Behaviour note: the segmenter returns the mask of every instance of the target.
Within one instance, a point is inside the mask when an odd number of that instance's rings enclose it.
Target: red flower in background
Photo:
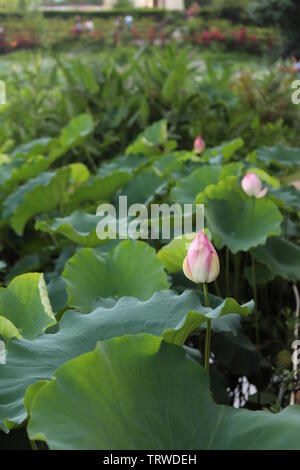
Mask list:
[[[210,31],[204,31],[201,36],[202,38],[203,43],[206,44],[210,44],[210,43],[212,40],[212,36]]]
[[[131,33],[133,37],[133,38],[138,39],[140,38],[140,34],[137,28],[135,27],[131,29]]]
[[[248,36],[248,35],[247,31],[245,27],[244,27],[234,32],[234,37],[237,42],[241,44],[242,44],[247,40]]]
[[[212,31],[211,30],[211,35],[214,40],[218,41],[222,41],[224,40],[224,36],[222,32],[216,29]]]
[[[156,38],[156,31],[155,27],[151,26],[149,26],[147,33],[148,39],[152,41]]]

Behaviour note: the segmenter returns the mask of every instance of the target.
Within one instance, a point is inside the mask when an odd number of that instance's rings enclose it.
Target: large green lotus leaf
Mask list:
[[[103,163],[99,168],[97,175],[102,178],[108,176],[112,175],[115,171],[121,171],[134,174],[138,173],[141,169],[147,166],[149,162],[149,158],[143,155],[132,155],[128,154],[130,155],[121,156],[111,159]]]
[[[80,210],[74,212],[69,216],[61,218],[56,218],[50,221],[37,221],[34,227],[38,230],[56,235],[61,235],[81,246],[88,247],[95,247],[107,242],[107,240],[101,240],[97,237],[96,230],[97,225],[100,219],[99,216],[93,215]]]
[[[20,145],[15,148],[11,153],[11,157],[17,157],[18,159],[22,158],[26,159],[32,156],[36,156],[38,155],[45,154],[49,148],[54,139],[50,137],[42,137]]]
[[[231,299],[218,303],[215,308],[211,309],[204,308],[200,303],[198,295],[193,291],[186,291],[180,295],[172,291],[159,291],[146,301],[141,301],[135,298],[123,297],[111,305],[102,305],[87,315],[71,311],[65,313],[59,323],[59,331],[54,334],[43,334],[33,342],[25,340],[13,340],[8,343],[5,368],[0,366],[0,424],[5,428],[9,428],[12,422],[19,424],[26,418],[23,402],[25,391],[28,385],[42,379],[49,379],[58,367],[69,360],[95,348],[97,341],[119,336],[144,332],[159,336],[165,335],[167,340],[182,345],[189,333],[200,325],[204,317],[212,318],[212,329],[217,332],[231,332],[236,335],[239,329],[239,314],[246,315],[250,313],[252,308],[252,303],[241,306]]]
[[[21,159],[15,159],[5,165],[3,165],[1,169],[0,184],[5,192],[10,192],[17,186],[21,183],[23,183],[30,179],[38,176],[42,172],[48,169],[51,162],[45,157],[41,155],[34,155],[29,157],[25,160]]]
[[[77,116],[71,120],[67,126],[62,130],[59,141],[61,145],[65,148],[69,148],[73,146],[77,145],[85,139],[89,135],[93,132],[94,126],[93,119],[90,114],[83,114],[78,116]]]
[[[48,327],[56,323],[49,300],[46,286],[43,274],[33,273],[29,273],[17,277],[11,282],[7,288],[0,288],[0,336],[4,337],[8,339],[14,337],[23,337],[27,339],[32,340],[38,336]]]
[[[183,349],[166,343],[160,338],[144,334],[113,339],[99,343],[95,350],[69,362],[56,371],[53,380],[29,390],[26,399],[29,403],[30,417],[28,432],[31,440],[45,440],[51,449],[127,450],[160,449],[170,450],[187,449],[227,449],[300,449],[299,437],[300,427],[300,406],[290,407],[278,414],[262,411],[239,410],[215,403],[212,398],[207,374],[201,366],[186,356]]]
[[[188,176],[180,180],[177,184],[172,190],[170,195],[172,201],[184,204],[190,204],[195,202],[195,199],[198,193],[203,191],[208,185],[217,183],[219,179],[221,168],[220,166],[214,166],[206,165],[201,167],[193,172]]]
[[[282,217],[276,205],[271,201],[267,199],[258,199],[247,196],[237,189],[229,186],[225,180],[217,185],[208,187],[203,194],[197,198],[197,202],[203,203],[205,208],[205,215],[214,240],[216,244],[219,248],[226,246],[234,253],[241,251],[246,251],[256,246],[265,244],[268,237],[280,234],[280,226],[282,221]]]
[[[287,186],[278,188],[274,189],[271,189],[269,192],[270,197],[276,202],[279,207],[291,212],[296,212],[300,217],[300,192],[295,188],[291,186]]]
[[[171,200],[182,204],[189,204],[194,203],[197,195],[205,190],[207,186],[215,184],[229,176],[240,175],[242,166],[240,163],[232,163],[222,167],[218,165],[205,165],[199,168],[186,177],[181,179],[171,191]]]
[[[130,154],[134,155],[136,154],[151,155],[161,152],[160,147],[166,146],[168,137],[167,126],[167,120],[161,120],[147,127],[145,131],[137,137],[133,144],[129,146],[126,150],[126,154]]]
[[[271,165],[272,164],[282,168],[289,167],[300,166],[300,149],[281,146],[275,146],[273,147],[263,147],[257,150],[256,155],[258,160],[262,162],[267,165]]]
[[[167,154],[154,161],[153,166],[155,173],[162,177],[166,177],[170,174],[180,171],[185,161],[189,160],[191,158],[190,153],[191,152],[181,151],[171,153]],[[194,157],[194,154],[191,155]]]
[[[92,202],[97,206],[99,204],[103,201],[110,200],[114,194],[130,180],[132,176],[130,172],[120,171],[116,171],[110,175],[102,177],[92,177],[87,181],[76,188],[72,194],[69,194],[66,204],[67,207],[70,211],[78,209],[83,203]]]
[[[272,273],[287,280],[293,281],[297,282],[300,278],[300,247],[294,243],[279,237],[271,237],[267,242],[265,246],[255,248],[253,252],[256,259],[261,263],[267,266]]]
[[[213,161],[214,160],[222,160],[229,161],[234,154],[240,149],[244,146],[244,142],[242,138],[237,138],[230,141],[222,143],[220,146],[209,148],[206,150],[202,158],[205,160]]]
[[[151,203],[154,199],[157,192],[166,184],[164,180],[159,176],[153,172],[148,170],[141,173],[127,183],[123,189],[121,195],[127,197],[127,201],[128,207],[133,204],[138,203],[147,205]]]
[[[168,342],[179,345],[183,345],[189,335],[200,327],[206,326],[207,320],[211,320],[214,331],[220,332],[224,331],[226,332],[230,331],[231,327],[236,328],[235,324],[231,325],[232,322],[235,323],[236,315],[244,316],[248,316],[253,310],[254,305],[253,301],[241,306],[232,298],[226,298],[223,302],[214,309],[202,307],[201,309],[196,311],[191,310],[176,330],[167,328],[163,335]],[[222,321],[224,316],[228,316],[225,321]]]
[[[104,257],[98,255],[90,248],[85,248],[73,256],[67,263],[63,275],[64,279],[66,280],[69,297],[69,305],[80,309],[85,312],[90,311],[94,303],[100,298],[130,296],[145,300],[151,297],[155,291],[168,288],[168,283],[162,262],[156,258],[156,253],[154,249],[144,242],[129,240],[125,240],[120,243],[109,255]]]
[[[65,282],[61,275],[65,267],[66,261],[74,255],[75,250],[72,245],[66,245],[60,249],[59,255],[54,264],[54,268],[52,272],[47,272],[45,275],[45,280],[47,284],[47,289],[49,294],[49,298],[54,312],[58,313],[66,308],[67,304],[68,296]]]
[[[190,233],[192,234],[187,234],[179,238],[175,238],[168,244],[163,247],[158,251],[157,256],[163,263],[166,270],[171,274],[176,273],[182,270],[182,265],[187,253],[187,246],[192,242],[196,235],[196,233]]]
[[[5,218],[11,218],[11,224],[18,236],[23,234],[24,228],[29,219],[38,214],[45,213],[54,209],[58,206],[61,201],[64,190],[65,191],[71,175],[71,168],[68,167],[59,169],[55,172],[46,172],[41,174],[36,178],[29,181],[20,187],[5,200],[3,213]]]
[[[3,186],[5,191],[12,191],[17,185],[37,176],[48,169],[52,162],[56,160],[60,157],[71,147],[77,145],[93,131],[93,125],[92,116],[85,114],[74,118],[70,122],[62,131],[59,139],[52,139],[47,137],[35,140],[19,147],[10,155],[13,157],[4,167],[0,179],[0,186]],[[50,153],[48,157],[42,155],[46,153]]]

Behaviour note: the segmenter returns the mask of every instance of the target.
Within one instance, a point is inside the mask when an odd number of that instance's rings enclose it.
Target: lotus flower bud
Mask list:
[[[189,248],[185,259],[183,263],[183,271],[186,277],[195,283],[209,283],[214,281],[218,276],[220,271],[219,258],[215,249],[205,234],[201,231],[199,231]]]
[[[262,187],[262,182],[258,176],[254,173],[249,173],[243,178],[242,183],[242,187],[244,191],[247,195],[257,197],[255,198],[260,198],[264,197],[267,193],[268,189],[267,185],[263,190]]]
[[[199,134],[194,141],[194,150],[196,154],[200,154],[204,151],[206,146],[205,142],[201,136]]]

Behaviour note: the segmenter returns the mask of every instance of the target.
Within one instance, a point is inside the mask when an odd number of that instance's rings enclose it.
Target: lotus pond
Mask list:
[[[192,47],[125,48],[84,56],[15,53],[2,61],[1,72],[6,83],[7,103],[0,106],[0,343],[0,448],[69,450],[92,449],[300,449],[299,315],[300,235],[300,147],[299,138],[300,108],[291,103],[291,82],[266,61],[226,56],[202,55]],[[170,236],[164,238],[159,227],[155,237],[135,236],[119,237],[124,219],[119,218],[120,195],[127,198],[128,206],[141,205],[149,210],[154,204],[192,208],[191,219],[195,227],[195,206],[204,205],[205,224],[201,231],[192,230],[181,238],[174,235],[174,214],[169,213]],[[99,237],[99,206],[103,203],[116,209],[109,219],[117,236]],[[150,233],[155,221],[149,215],[146,226]]]

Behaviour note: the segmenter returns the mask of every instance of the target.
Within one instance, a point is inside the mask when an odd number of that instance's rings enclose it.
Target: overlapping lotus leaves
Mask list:
[[[110,175],[102,177],[92,176],[84,183],[76,187],[73,193],[69,195],[66,206],[69,211],[75,210],[84,203],[91,202],[96,206],[103,201],[110,200],[114,194],[128,182],[132,177],[132,173],[125,171],[116,171]]]
[[[285,279],[296,282],[300,279],[300,247],[294,243],[279,237],[269,238],[265,246],[255,248],[253,252],[256,259],[261,263],[267,266],[268,268],[273,274]]]
[[[214,166],[206,165],[201,167],[193,172],[188,176],[180,180],[172,190],[170,196],[173,201],[184,204],[193,203],[195,202],[195,199],[198,193],[203,191],[208,185],[217,183],[219,179],[221,168],[220,166]]]
[[[204,159],[210,161],[210,162],[215,161],[219,164],[222,160],[229,161],[234,154],[240,149],[244,146],[244,142],[242,138],[237,138],[230,141],[222,143],[222,144],[216,147],[210,148],[206,150],[203,156]]]
[[[165,329],[163,336],[168,342],[182,346],[185,342],[189,335],[203,325],[206,324],[208,319],[212,321],[212,327],[216,332],[224,331],[228,332],[229,329],[227,321],[229,317],[229,326],[232,319],[234,322],[236,314],[243,316],[247,316],[252,312],[254,305],[253,300],[241,307],[233,298],[227,298],[219,305],[215,309],[202,307],[200,310],[195,311],[193,310],[189,311],[188,315],[176,329],[175,331],[171,329]],[[220,321],[221,317],[228,316],[225,320],[225,322]],[[234,318],[231,316],[234,312]]]
[[[274,165],[280,168],[288,168],[288,167],[292,168],[300,165],[300,149],[291,148],[282,146],[275,146],[273,147],[262,147],[256,151],[256,155],[257,159],[268,166]]]
[[[94,302],[100,298],[112,297],[117,298],[124,296],[133,296],[145,300],[151,297],[155,291],[168,288],[167,278],[161,261],[156,258],[156,253],[154,249],[144,242],[129,240],[123,241],[105,257],[97,255],[91,248],[85,248],[76,254],[67,263],[63,275],[66,282],[69,298],[69,305],[85,312],[91,311]]]
[[[93,132],[94,126],[93,119],[90,114],[82,114],[77,116],[71,120],[69,124],[62,130],[59,140],[62,147],[67,148],[78,145],[81,142],[90,134]]]
[[[38,214],[48,212],[56,208],[60,202],[68,184],[71,174],[71,167],[65,167],[53,172],[44,172],[34,179],[30,180],[7,197],[4,204],[4,210],[3,214],[5,218],[9,218],[12,227],[18,235],[22,235],[26,224],[30,218]]]
[[[290,212],[296,212],[300,217],[300,193],[297,189],[292,186],[285,186],[270,190],[270,195],[272,199],[276,202],[279,207],[284,209]]]
[[[0,336],[9,339],[13,337],[24,338],[32,340],[39,336],[47,327],[56,323],[49,300],[43,274],[33,273],[29,273],[14,278],[7,288],[0,288]]]
[[[162,147],[163,147],[167,144],[168,136],[167,126],[167,122],[164,118],[163,120],[156,122],[148,127],[147,127],[145,131],[139,135],[135,141],[126,149],[126,153],[134,155],[137,154],[150,155],[150,156],[160,152]]]
[[[9,161],[7,164],[2,166],[1,171],[0,184],[6,192],[11,192],[18,184],[23,183],[30,179],[37,177],[40,173],[48,169],[50,163],[47,158],[41,155],[33,155],[25,160],[21,159]]]
[[[51,145],[54,139],[50,137],[43,137],[34,139],[27,143],[22,144],[14,148],[10,155],[14,158],[14,157],[18,157],[18,159],[22,158],[26,158],[45,154]]]
[[[208,185],[215,184],[229,176],[237,175],[238,177],[241,173],[242,167],[242,163],[232,163],[224,166],[214,165],[205,165],[199,168],[186,177],[180,180],[172,190],[170,196],[173,201],[183,204],[194,203],[197,195],[205,190]]]
[[[174,450],[181,449],[244,449],[300,449],[299,439],[300,425],[300,406],[290,407],[278,414],[262,411],[252,412],[215,404],[210,393],[208,378],[203,368],[192,360],[186,357],[183,349],[166,343],[160,338],[144,334],[137,336],[127,336],[98,343],[95,350],[69,362],[55,372],[55,379],[28,390],[26,400],[29,404],[30,418],[28,429],[30,439],[45,440],[51,449],[125,450],[160,449]]]
[[[202,306],[196,293],[192,291],[186,291],[180,295],[172,291],[160,291],[155,294],[147,301],[141,301],[135,298],[123,297],[111,305],[98,307],[91,313],[87,315],[71,311],[65,313],[59,324],[59,331],[54,334],[43,334],[34,341],[18,340],[13,340],[8,343],[5,366],[0,366],[0,422],[2,426],[9,428],[13,422],[19,424],[25,419],[26,415],[23,403],[23,399],[27,386],[41,379],[49,379],[58,367],[69,360],[95,348],[97,341],[123,335],[136,334],[144,332],[159,336],[165,335],[167,341],[182,345],[186,337],[207,318],[212,318],[212,327],[214,331],[232,331],[233,335],[237,333],[239,315],[247,315],[251,313],[253,306],[251,302],[243,306],[238,305],[233,299],[227,299],[220,303],[214,308],[208,309]]]
[[[194,158],[194,154],[190,152],[184,151],[176,151],[178,152],[167,153],[166,155],[162,156],[154,161],[153,166],[154,171],[161,177],[166,177],[177,172],[181,170],[184,164],[184,162]]]
[[[46,137],[34,140],[32,142],[17,147],[10,157],[11,157],[2,168],[0,179],[0,184],[5,191],[12,191],[18,184],[23,183],[30,179],[35,178],[41,173],[47,170],[53,162],[63,155],[69,148],[77,145],[83,141],[93,130],[93,123],[92,116],[88,114],[83,114],[72,119],[66,127],[62,129],[60,137],[57,139]]]
[[[149,164],[149,158],[143,155],[132,155],[128,154],[128,155],[116,157],[110,160],[103,162],[99,168],[97,174],[101,178],[112,175],[115,171],[123,171],[127,173],[131,173],[134,175],[142,169]]]
[[[230,187],[225,180],[216,185],[213,185],[207,188],[202,195],[197,196],[197,202],[203,203],[205,207],[205,216],[217,247],[221,248],[227,246],[233,254],[242,251],[246,251],[259,245],[263,245],[269,236],[279,235],[281,231],[280,227],[282,220],[282,216],[276,205],[271,201],[267,199],[256,199],[252,197],[248,197],[235,187]]]
[[[147,170],[142,172],[133,179],[126,184],[121,193],[121,195],[127,197],[127,202],[128,206],[138,203],[147,205],[151,203],[154,199],[156,194],[166,186],[166,181],[151,170]]]
[[[100,219],[99,216],[87,213],[81,210],[72,212],[70,216],[54,218],[53,220],[47,221],[37,221],[35,225],[36,229],[47,233],[51,233],[55,235],[61,235],[72,241],[80,246],[89,247],[95,247],[107,242],[105,240],[101,240],[97,237],[96,230],[97,225]]]
[[[174,238],[171,242],[164,246],[158,251],[157,256],[163,263],[165,268],[170,274],[179,272],[182,268],[183,261],[187,253],[187,248],[196,236],[196,233],[189,233],[191,234],[186,234],[179,238]]]

